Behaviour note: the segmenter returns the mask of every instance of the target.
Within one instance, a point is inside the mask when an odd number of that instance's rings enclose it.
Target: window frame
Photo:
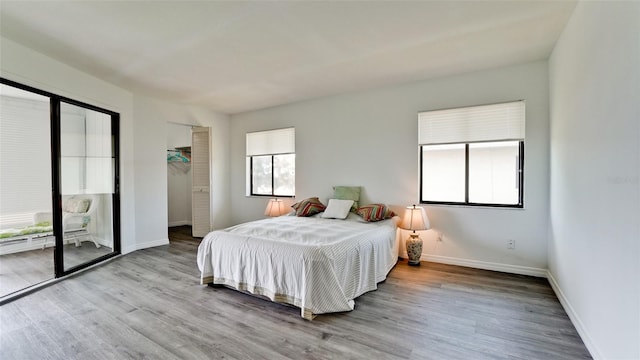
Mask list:
[[[420,204],[435,205],[452,205],[478,207],[511,208],[521,209],[524,208],[524,159],[525,153],[524,144],[524,140],[518,140],[519,145],[518,166],[518,204],[505,204],[485,203],[469,202],[469,146],[472,142],[460,143],[455,144],[465,144],[465,202],[445,201],[431,201],[423,199],[423,184],[424,170],[423,166],[424,162],[423,155],[424,154],[423,147],[425,146],[436,145],[434,144],[423,144],[419,145],[420,172],[419,183],[419,190]],[[494,142],[508,141],[510,140],[498,140]]]
[[[295,198],[295,169],[296,165],[295,158],[295,127],[287,127],[274,129],[247,132],[245,136],[245,196],[250,197],[270,197]],[[278,156],[293,156],[293,177],[292,182],[293,194],[289,195],[277,194],[275,189],[276,181],[280,179],[276,174],[275,159]],[[254,193],[254,157],[269,157],[271,162],[271,193]],[[265,177],[265,181],[269,178]]]
[[[283,195],[275,194],[275,181],[274,160],[275,156],[286,155],[295,155],[295,153],[282,153],[278,154],[273,154],[253,155],[249,156],[249,196],[261,197],[282,198],[295,198],[295,189],[293,195]],[[254,181],[253,172],[253,157],[271,157],[271,194],[262,194],[254,193],[253,188]]]

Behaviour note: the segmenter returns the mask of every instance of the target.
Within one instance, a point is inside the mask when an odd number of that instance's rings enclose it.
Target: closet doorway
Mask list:
[[[181,226],[188,227],[192,227],[192,201],[191,196],[192,180],[191,176],[192,172],[191,145],[191,126],[179,124],[167,123],[167,181],[168,203],[168,227],[175,227]]]
[[[0,304],[9,301],[47,280],[69,274],[120,254],[119,189],[119,114],[114,112],[0,78],[0,99],[2,103],[0,117]]]
[[[178,227],[185,227],[180,232],[190,232],[193,237],[202,237],[211,230],[210,191],[210,127],[196,127],[188,125],[172,123],[167,123],[167,170],[168,214],[168,226],[173,228]]]

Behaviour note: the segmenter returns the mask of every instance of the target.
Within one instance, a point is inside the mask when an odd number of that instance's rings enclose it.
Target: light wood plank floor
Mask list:
[[[0,307],[0,355],[5,359],[346,359],[589,359],[589,354],[546,280],[536,278],[423,262],[421,267],[410,267],[401,260],[379,288],[356,299],[356,311],[344,313],[319,315],[313,322],[301,319],[299,309],[273,303],[228,289],[198,285],[198,272],[195,259],[198,242],[181,227],[170,232],[171,245],[137,251]]]
[[[54,278],[54,262],[53,247],[47,247],[47,248],[9,254],[0,255],[0,297],[4,296],[23,289]],[[112,252],[112,248],[103,246],[97,249],[92,242],[82,242],[80,246],[76,247],[74,243],[64,245],[64,262],[66,269],[89,261]]]

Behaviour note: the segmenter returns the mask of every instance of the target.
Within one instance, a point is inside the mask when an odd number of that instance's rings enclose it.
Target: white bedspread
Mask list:
[[[300,307],[303,317],[312,318],[316,314],[354,310],[354,298],[364,293],[376,289],[378,282],[383,281],[397,261],[396,226],[392,219],[374,223],[362,223],[357,215],[351,214],[346,220],[338,220],[309,217],[284,216],[246,223],[209,233],[200,244],[197,259],[202,284],[221,284],[267,297],[273,301],[288,303]]]

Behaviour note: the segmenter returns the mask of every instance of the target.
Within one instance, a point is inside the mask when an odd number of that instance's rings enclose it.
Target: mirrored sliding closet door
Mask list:
[[[48,280],[66,275],[120,254],[119,187],[119,114],[115,112],[24,85],[4,78],[0,78],[0,305],[37,287]]]
[[[54,274],[54,260],[53,256],[55,243],[53,235],[52,212],[52,193],[50,101],[48,97],[0,83],[0,298],[53,278]]]
[[[63,248],[63,262],[65,271],[97,259],[114,252],[113,198],[115,193],[115,156],[113,127],[110,114],[63,102],[60,107],[60,181],[62,216]]]

